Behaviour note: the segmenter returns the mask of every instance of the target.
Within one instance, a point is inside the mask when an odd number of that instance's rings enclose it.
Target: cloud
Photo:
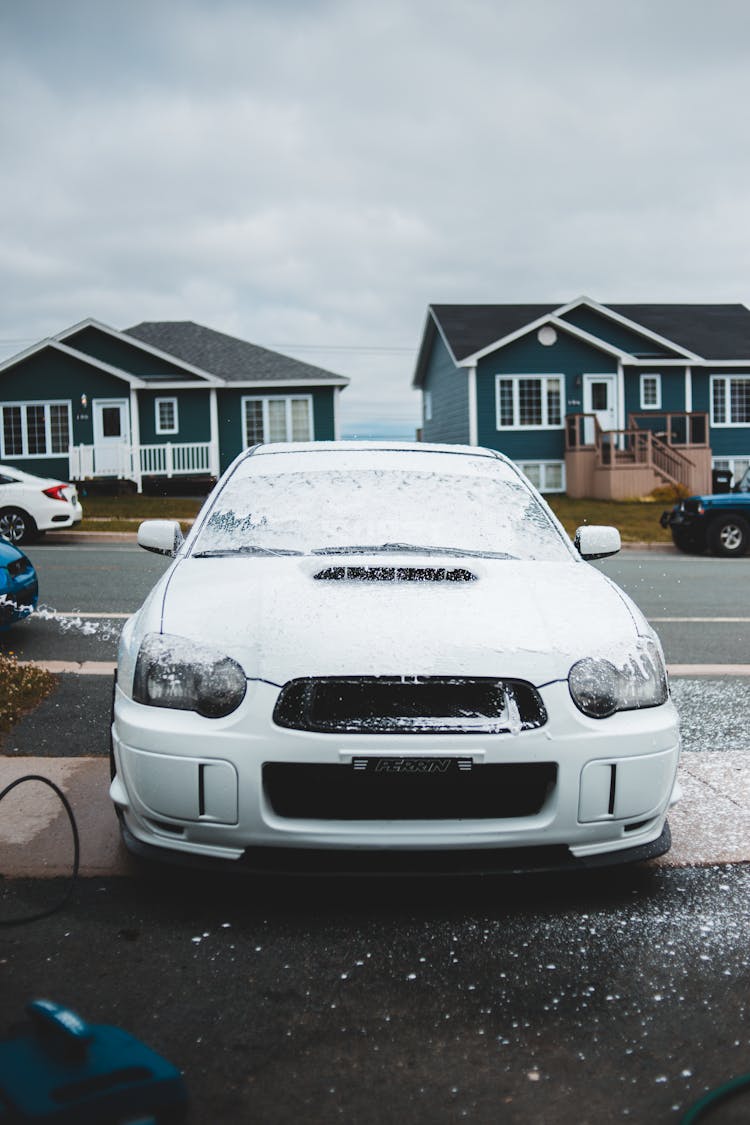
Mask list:
[[[132,0],[128,5],[27,0],[0,15],[0,97],[13,107],[0,126],[4,157],[0,165],[0,341],[31,341],[91,314],[120,327],[145,319],[195,319],[352,376],[341,403],[345,429],[394,425],[410,435],[418,418],[418,399],[410,389],[413,361],[428,302],[566,300],[583,291],[603,300],[743,300],[746,284],[748,155],[736,120],[750,93],[746,45],[750,19],[746,4],[632,0],[626,7],[605,0],[421,2],[219,3]]]

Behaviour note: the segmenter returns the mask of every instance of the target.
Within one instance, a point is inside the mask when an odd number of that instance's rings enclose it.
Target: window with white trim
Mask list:
[[[538,429],[563,428],[562,399],[563,377],[558,375],[533,376],[521,375],[497,375],[496,380],[496,424],[498,429]]]
[[[750,376],[723,376],[713,375],[710,380],[711,388],[711,410],[710,425],[715,426],[750,425]]]
[[[518,466],[536,488],[543,493],[565,492],[565,467],[563,461],[540,461],[538,462],[519,462]]]
[[[744,456],[715,458],[712,459],[712,469],[720,469],[729,470],[732,474],[733,479],[732,482],[733,486],[737,486],[747,471],[750,467],[750,457],[743,455]]]
[[[243,426],[243,439],[245,449],[262,442],[309,441],[313,439],[312,396],[283,396],[243,397],[242,402]]]
[[[155,430],[157,435],[176,434],[179,428],[178,415],[178,402],[176,397],[157,397],[155,401]]]
[[[640,376],[640,408],[661,410],[661,374],[651,373],[642,373]]]
[[[2,417],[2,458],[21,457],[28,458],[67,454],[71,441],[71,410],[69,400],[46,402],[8,403],[0,404],[0,413]]]
[[[425,390],[423,393],[423,417],[424,421],[432,421],[432,392]]]

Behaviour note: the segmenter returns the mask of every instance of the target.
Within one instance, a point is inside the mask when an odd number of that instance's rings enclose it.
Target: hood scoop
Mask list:
[[[407,582],[460,583],[477,581],[477,575],[464,568],[426,567],[360,566],[331,566],[318,572],[313,576],[318,581],[364,582]]]

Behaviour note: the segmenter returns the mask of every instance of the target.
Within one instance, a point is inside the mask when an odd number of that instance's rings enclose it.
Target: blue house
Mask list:
[[[349,379],[192,322],[144,322],[122,332],[90,318],[38,343],[0,364],[0,461],[35,474],[77,481],[104,479],[131,480],[140,491],[145,478],[217,477],[241,450],[259,442],[333,440],[338,436],[338,398]]]
[[[741,304],[601,304],[584,296],[564,305],[433,305],[428,310],[413,382],[422,392],[422,440],[475,444],[498,449],[516,461],[542,491],[607,499],[643,496],[662,484],[682,485],[692,492],[710,491],[712,469],[730,469],[737,480],[750,464],[750,310]]]

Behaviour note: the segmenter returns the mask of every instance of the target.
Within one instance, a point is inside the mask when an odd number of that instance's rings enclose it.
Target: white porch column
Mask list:
[[[219,443],[218,403],[216,388],[212,387],[209,391],[210,439],[209,466],[209,471],[211,475],[218,478],[220,474]]]
[[[469,440],[469,445],[478,445],[477,393],[476,376],[476,366],[467,368],[468,384]]]
[[[139,404],[136,390],[131,387],[130,396],[130,427],[131,457],[132,471],[138,493],[142,493],[142,481],[140,447]]]

